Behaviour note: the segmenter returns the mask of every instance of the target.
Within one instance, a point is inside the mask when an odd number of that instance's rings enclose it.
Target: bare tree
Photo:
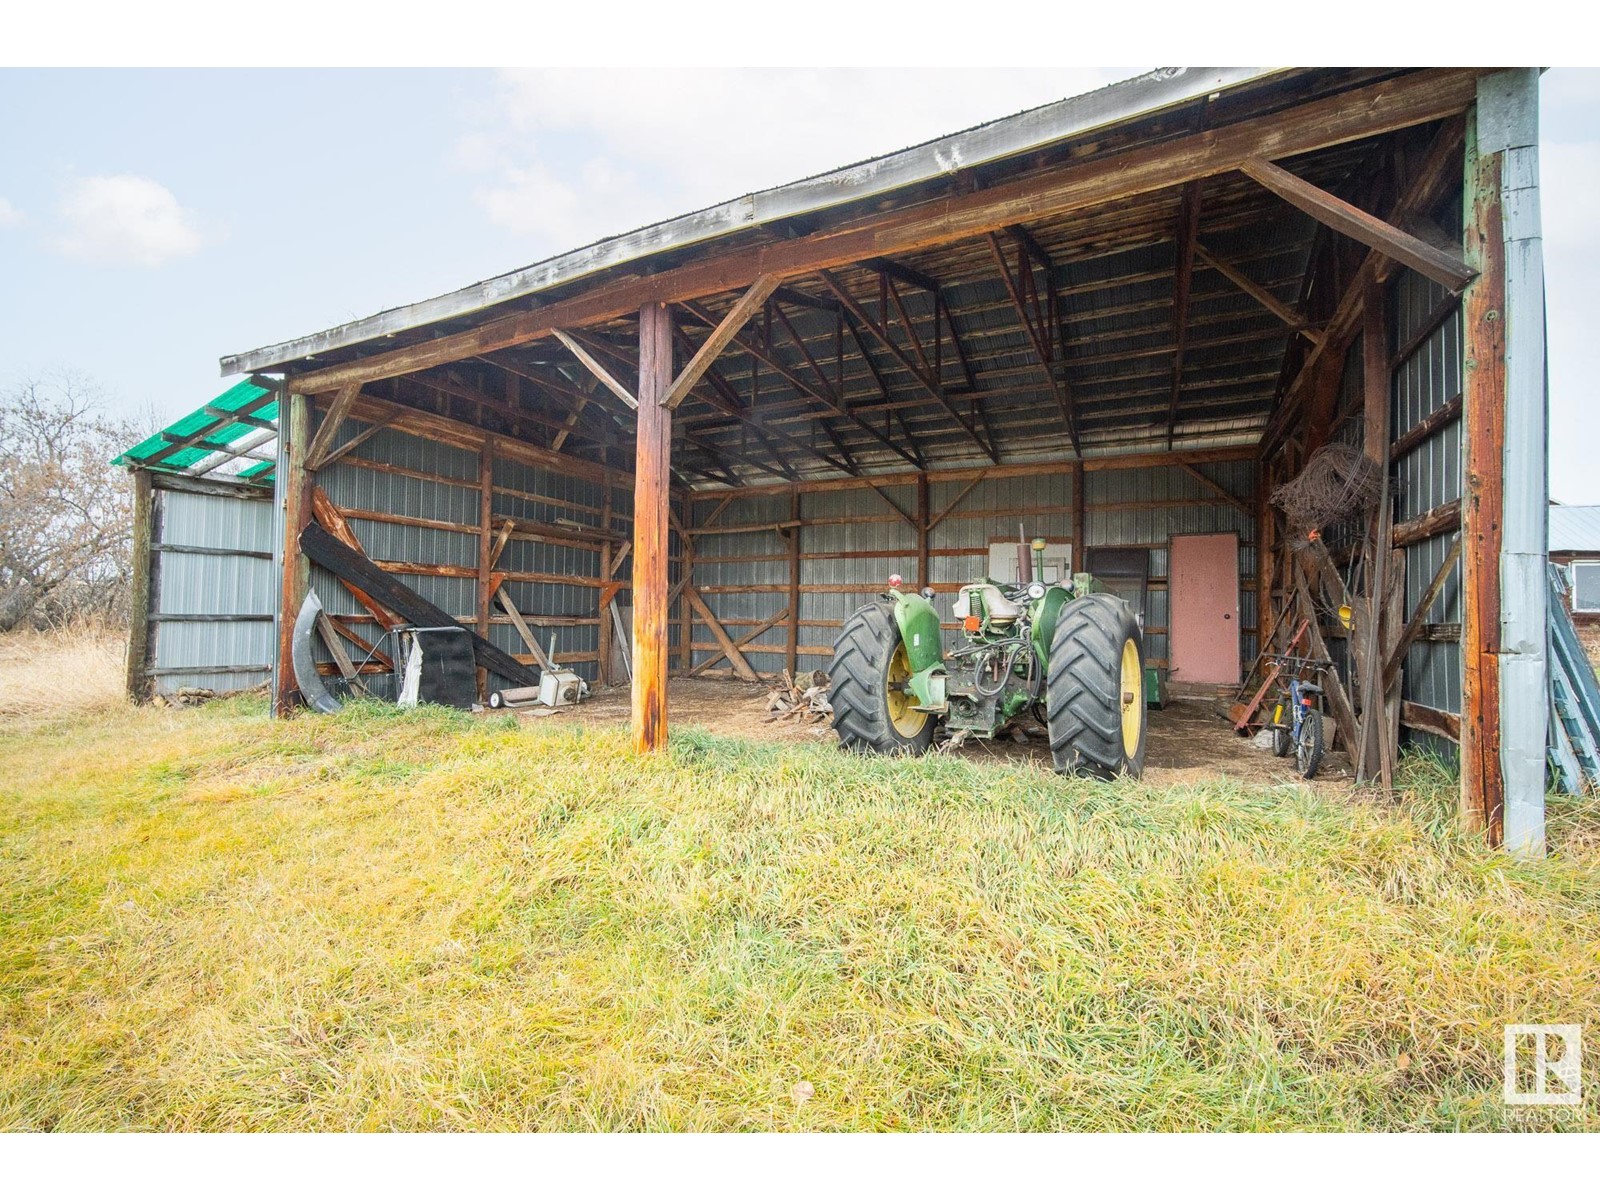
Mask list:
[[[0,632],[27,624],[42,625],[80,615],[125,616],[131,535],[131,488],[126,472],[111,465],[111,459],[138,440],[140,431],[131,422],[109,420],[100,414],[96,388],[78,376],[66,374],[25,381],[0,395]]]

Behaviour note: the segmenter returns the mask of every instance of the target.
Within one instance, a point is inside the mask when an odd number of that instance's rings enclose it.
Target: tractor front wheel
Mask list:
[[[1071,602],[1060,611],[1051,644],[1046,689],[1048,728],[1055,770],[1109,780],[1120,774],[1140,776],[1144,759],[1147,716],[1145,699],[1141,632],[1131,608],[1119,597],[1097,592]]]
[[[832,724],[844,749],[865,753],[921,755],[927,751],[932,743],[935,721],[932,714],[915,710],[916,697],[906,688],[912,673],[891,605],[875,602],[860,608],[846,621],[834,646],[834,656],[829,671]]]

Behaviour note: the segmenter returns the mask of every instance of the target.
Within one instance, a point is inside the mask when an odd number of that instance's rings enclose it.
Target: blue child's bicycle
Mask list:
[[[1320,766],[1324,750],[1321,675],[1333,665],[1327,660],[1290,656],[1279,656],[1272,659],[1287,679],[1287,687],[1275,706],[1271,723],[1273,754],[1278,757],[1286,757],[1292,748],[1295,752],[1298,774],[1307,779],[1314,778]]]

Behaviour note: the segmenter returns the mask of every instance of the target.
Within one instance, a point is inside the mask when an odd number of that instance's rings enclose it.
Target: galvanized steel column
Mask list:
[[[1547,583],[1548,461],[1544,292],[1538,180],[1538,71],[1516,68],[1480,78],[1466,159],[1466,238],[1469,260],[1483,273],[1466,292],[1464,420],[1468,442],[1463,531],[1465,602],[1469,607],[1494,601],[1494,610],[1464,614],[1463,807],[1470,821],[1478,804],[1490,837],[1515,853],[1537,857],[1544,853],[1544,801],[1549,708]]]

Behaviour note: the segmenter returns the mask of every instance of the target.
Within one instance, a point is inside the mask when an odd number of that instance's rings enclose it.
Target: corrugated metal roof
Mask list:
[[[303,337],[222,358],[222,375],[275,368],[308,356],[435,323],[456,319],[624,264],[948,176],[962,170],[1023,154],[1120,121],[1151,114],[1275,73],[1261,68],[1189,68],[1161,69],[873,159],[755,193],[610,238],[446,294]]]
[[[1600,552],[1600,506],[1572,506],[1552,504],[1549,510],[1549,536],[1548,551],[1553,552]]]

